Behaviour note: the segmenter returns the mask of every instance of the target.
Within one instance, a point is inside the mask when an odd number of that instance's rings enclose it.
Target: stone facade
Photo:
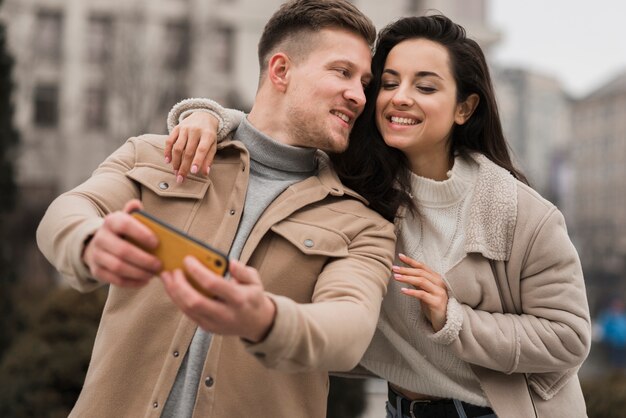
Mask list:
[[[166,110],[180,98],[208,96],[228,105],[249,108],[254,98],[258,76],[256,46],[263,26],[273,11],[281,4],[280,0],[111,0],[6,0],[0,14],[8,23],[10,47],[16,58],[16,123],[23,136],[18,166],[19,184],[23,187],[45,188],[53,196],[83,181],[100,162],[129,136],[144,132],[164,132]],[[458,2],[448,0],[394,1],[361,0],[353,2],[373,19],[378,28],[399,17],[434,10],[440,10],[465,25],[470,33],[487,48],[497,39],[497,34],[486,25],[486,0]]]
[[[569,152],[573,182],[573,194],[571,216],[573,222],[571,230],[580,254],[583,266],[597,278],[599,286],[605,284],[605,291],[616,292],[626,295],[626,284],[623,279],[626,268],[626,98],[626,72],[619,75],[587,96],[577,101],[572,108],[573,137]]]

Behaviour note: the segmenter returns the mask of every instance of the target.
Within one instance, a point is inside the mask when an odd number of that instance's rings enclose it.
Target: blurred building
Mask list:
[[[558,160],[554,161],[556,151],[564,147],[571,135],[570,111],[571,100],[563,89],[561,83],[552,77],[518,68],[496,68],[493,74],[504,133],[512,149],[517,164],[527,176],[532,186],[547,198],[557,203],[558,189],[554,182]]]
[[[19,183],[24,190],[37,190],[38,202],[43,202],[83,181],[99,163],[129,136],[144,132],[164,132],[166,111],[179,99],[192,96],[208,96],[228,105],[247,108],[251,105],[256,89],[258,69],[255,46],[265,23],[282,0],[6,0],[0,15],[7,21],[10,48],[16,59],[16,123],[23,136],[18,166]],[[471,35],[487,49],[499,36],[485,24],[486,0],[457,1],[448,0],[392,0],[382,3],[375,0],[353,1],[380,27],[398,17],[438,10],[465,25]]]
[[[574,195],[572,211],[573,225],[572,231],[583,263],[587,271],[593,273],[595,277],[589,277],[588,283],[592,284],[592,280],[598,279],[613,280],[611,289],[626,294],[623,276],[626,271],[626,103],[626,71],[574,104],[572,121],[573,134],[570,152],[572,168],[574,175]]]
[[[121,144],[126,137],[142,132],[163,132],[166,112],[176,101],[192,94],[208,94],[230,104],[235,96],[234,47],[236,25],[233,21],[231,2],[218,0],[133,0],[6,0],[1,14],[7,21],[10,47],[16,59],[15,78],[17,93],[15,97],[17,126],[23,135],[18,170],[21,188],[38,190],[41,198],[55,195],[83,181],[101,160]],[[243,27],[255,29],[244,21]]]

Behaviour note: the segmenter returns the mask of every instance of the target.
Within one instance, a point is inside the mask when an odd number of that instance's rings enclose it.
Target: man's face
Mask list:
[[[366,41],[359,36],[348,31],[339,29],[324,29],[313,38],[316,44],[303,61],[293,65],[286,95],[288,116],[287,121],[287,131],[292,145],[315,148],[330,152],[342,152],[347,148],[350,132],[356,119],[362,113],[365,103],[364,87],[371,81],[370,65],[371,61],[371,51]]]

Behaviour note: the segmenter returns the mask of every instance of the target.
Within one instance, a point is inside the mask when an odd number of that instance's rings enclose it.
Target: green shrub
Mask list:
[[[626,413],[626,374],[623,372],[615,372],[607,376],[588,379],[582,381],[581,383],[587,406],[588,418],[623,418]]]
[[[16,338],[5,354],[0,365],[0,385],[3,389],[0,393],[0,416],[16,418],[27,417],[66,417],[76,401],[82,387],[89,362],[97,328],[106,296],[106,289],[86,294],[81,294],[70,288],[61,288],[53,291],[40,306],[33,322],[27,326],[26,330]],[[36,306],[36,301],[31,303]]]

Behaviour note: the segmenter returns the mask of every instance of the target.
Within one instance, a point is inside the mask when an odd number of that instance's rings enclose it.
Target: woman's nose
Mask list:
[[[414,101],[410,94],[409,95],[405,88],[399,87],[395,92],[392,98],[392,104],[400,107],[413,105]]]

